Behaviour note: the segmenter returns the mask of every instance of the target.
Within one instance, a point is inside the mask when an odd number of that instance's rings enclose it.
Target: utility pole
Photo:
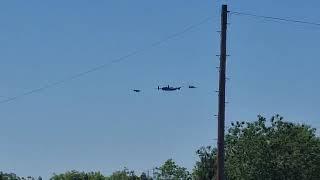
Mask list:
[[[226,73],[226,61],[227,53],[226,55],[227,23],[227,13],[228,15],[227,5],[222,5],[221,18],[221,35],[220,54],[220,58],[219,79],[219,84],[218,117],[218,139],[217,143],[218,149],[218,157],[217,176],[217,180],[225,180],[225,169],[224,165],[225,161],[224,140],[225,122],[225,95]]]

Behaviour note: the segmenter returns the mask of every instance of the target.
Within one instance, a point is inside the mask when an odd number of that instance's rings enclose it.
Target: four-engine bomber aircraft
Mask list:
[[[179,90],[182,88],[180,87],[170,87],[169,85],[167,86],[162,87],[158,86],[158,90],[167,91],[174,91]]]
[[[163,87],[159,86],[157,88],[158,90],[167,91],[174,91],[181,90],[182,87],[175,87],[168,85],[166,86],[161,86]],[[137,89],[133,89],[131,90],[137,93],[141,92],[143,90]],[[190,85],[189,84],[188,88],[191,89],[197,88],[196,86]]]

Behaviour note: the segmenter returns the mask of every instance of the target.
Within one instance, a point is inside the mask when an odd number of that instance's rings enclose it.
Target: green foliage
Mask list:
[[[65,173],[57,175],[58,174],[54,174],[53,177],[50,178],[50,180],[106,180],[106,176],[105,178],[100,172],[91,172],[87,173],[83,172],[79,172],[74,170],[73,171],[69,171]]]
[[[150,177],[146,175],[147,174],[143,172],[140,177],[140,180],[152,180],[154,179]]]
[[[144,173],[142,173],[140,177],[141,180],[148,180],[146,174]]]
[[[284,121],[281,116],[277,115],[272,117],[269,123],[267,122],[266,118],[259,116],[257,121],[253,122],[237,122],[233,124],[226,136],[226,174],[229,179],[243,179],[248,180],[252,179],[271,180],[278,180],[288,179],[292,180],[299,179],[320,179],[320,140],[315,134],[315,130],[307,126]]]
[[[190,173],[188,172],[186,168],[178,166],[172,159],[168,159],[163,165],[156,169],[160,172],[157,172],[156,174],[156,178],[159,180],[187,180],[191,179]]]
[[[197,161],[192,174],[194,180],[213,180],[215,177],[216,171],[215,173],[216,167],[216,149],[209,146],[207,147],[202,147],[196,152],[199,158],[199,161]]]
[[[25,177],[20,177],[13,173],[5,173],[0,171],[0,180],[35,180],[35,178],[31,176]]]
[[[6,173],[0,172],[0,180],[21,180],[21,178],[16,175],[17,174],[11,173]]]
[[[315,135],[315,130],[309,126],[284,121],[280,115],[275,115],[268,121],[263,116],[258,116],[258,120],[253,122],[240,122],[232,123],[225,137],[225,158],[226,176],[228,180],[284,180],[288,179],[293,180],[316,180],[320,179],[320,138]],[[191,176],[194,180],[214,180],[216,173],[216,149],[211,147],[202,147],[196,152],[199,158],[194,167],[192,175],[188,172],[186,168],[178,166],[172,159],[167,160],[163,165],[158,168],[155,174],[157,180],[191,180]],[[139,178],[133,171],[126,169],[114,172],[111,176],[105,176],[98,172],[89,172],[89,173],[74,171],[69,171],[65,173],[53,175],[49,180],[151,180],[143,172]],[[19,177],[13,173],[6,173],[0,172],[0,180],[35,180],[32,176],[24,177]],[[37,180],[43,180],[40,176]]]
[[[266,118],[259,116],[257,121],[251,122],[241,122],[231,123],[232,127],[228,131],[226,135],[226,173],[227,179],[234,180],[250,180],[259,179],[263,180],[304,179],[320,179],[320,139],[315,134],[315,130],[305,125],[296,124],[284,121],[282,117],[276,115],[267,122]],[[195,180],[210,179],[214,179],[216,167],[216,150],[209,147],[202,147],[197,152],[200,160],[197,161],[192,175]]]
[[[117,171],[112,174],[111,176],[106,179],[108,180],[137,180],[141,179],[139,177],[135,175],[134,171],[129,171],[126,167],[125,169],[121,171]]]
[[[113,173],[110,177],[107,177],[103,175],[99,172],[90,172],[88,173],[75,171],[75,170],[60,174],[55,174],[49,179],[52,180],[137,180],[141,179],[139,177],[135,175],[134,171],[129,171],[126,167],[125,169],[121,171],[117,171]]]

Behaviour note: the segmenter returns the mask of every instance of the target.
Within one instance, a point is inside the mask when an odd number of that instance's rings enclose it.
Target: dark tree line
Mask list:
[[[226,160],[225,158],[226,176],[228,180],[315,180],[320,179],[320,139],[316,134],[316,129],[306,125],[285,121],[281,116],[277,115],[268,120],[260,115],[256,121],[250,122],[238,122],[232,123],[225,136]],[[105,176],[98,172],[85,172],[71,171],[60,174],[53,174],[50,180],[150,180],[153,178],[157,180],[211,180],[215,179],[216,171],[216,157],[217,158],[216,149],[210,146],[202,147],[196,151],[198,159],[191,173],[185,168],[178,165],[171,159],[169,159],[156,169],[156,173],[152,177],[148,177],[145,173],[136,176],[135,172],[127,169],[115,172],[109,176]],[[14,174],[7,174],[0,171],[0,180],[42,180],[41,176],[37,178],[31,177],[19,177]]]

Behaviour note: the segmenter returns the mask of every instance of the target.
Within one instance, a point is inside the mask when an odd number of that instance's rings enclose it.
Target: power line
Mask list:
[[[192,24],[177,32],[167,36],[160,40],[154,42],[149,45],[137,50],[131,52],[127,54],[112,60],[109,62],[100,65],[89,69],[85,71],[80,72],[70,76],[64,79],[43,85],[42,87],[30,90],[18,95],[6,98],[5,99],[0,101],[0,104],[6,103],[23,97],[43,91],[47,89],[55,87],[59,85],[64,84],[70,81],[81,77],[94,72],[108,67],[112,65],[113,64],[121,62],[127,60],[131,57],[141,54],[146,51],[152,48],[159,46],[164,43],[168,41],[183,35],[184,34],[208,22],[214,18],[210,16],[210,17],[205,18],[198,22],[199,23]]]
[[[248,16],[256,18],[271,19],[271,20],[282,21],[294,23],[310,25],[316,26],[320,26],[320,23],[308,21],[293,19],[284,18],[280,17],[268,16],[259,15],[248,13],[234,11],[230,11],[230,14],[242,16]]]

